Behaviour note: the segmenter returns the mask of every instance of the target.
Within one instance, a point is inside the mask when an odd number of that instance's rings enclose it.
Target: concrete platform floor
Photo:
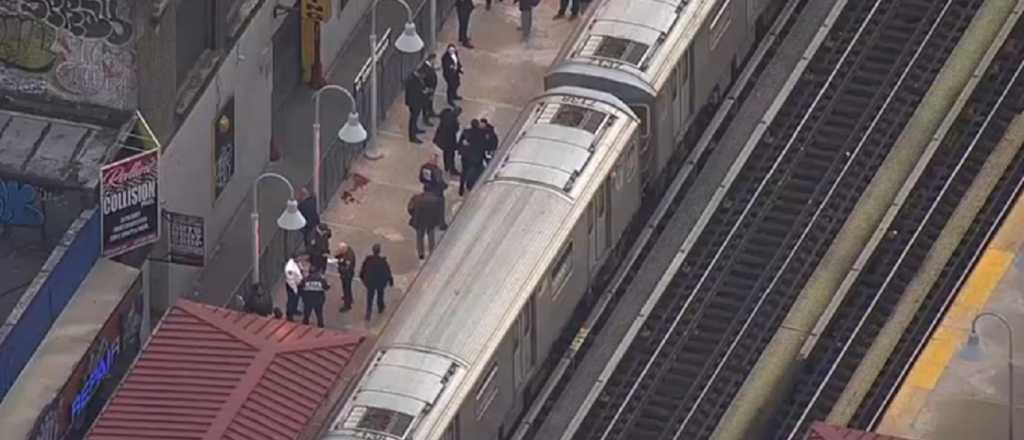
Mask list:
[[[1005,222],[990,243],[959,293],[954,303],[913,367],[876,431],[885,434],[923,440],[1008,439],[1009,393],[1007,355],[1011,349],[1018,360],[1015,365],[1016,405],[1014,415],[1017,439],[1024,439],[1024,346],[1024,257],[1021,253],[1024,236],[1024,199],[1018,199]],[[959,352],[969,333],[972,320],[981,311],[996,312],[1006,317],[1015,332],[1014,346],[1009,348],[1006,330],[991,318],[983,318],[977,326],[986,358],[979,362],[969,362],[959,357]]]
[[[431,143],[435,127],[423,127],[428,131],[418,137],[425,142],[419,145],[408,142],[405,133],[409,113],[401,95],[387,111],[387,120],[380,125],[379,147],[385,156],[378,160],[359,159],[353,167],[351,176],[333,196],[323,199],[327,206],[320,218],[333,230],[332,254],[341,241],[347,242],[357,253],[357,264],[361,266],[373,243],[381,243],[395,276],[395,287],[387,290],[384,317],[375,312],[370,322],[364,321],[366,290],[358,279],[353,284],[355,303],[351,311],[341,314],[341,284],[335,266],[329,265],[327,280],[332,286],[325,309],[326,327],[366,331],[369,339],[363,347],[370,347],[401,303],[421,264],[416,255],[414,231],[407,225],[406,201],[421,189],[417,175],[420,166],[440,150]],[[494,2],[492,10],[486,10],[480,1],[473,13],[470,34],[475,49],[458,48],[465,72],[459,93],[463,96],[461,126],[468,126],[470,119],[486,117],[494,124],[501,139],[506,136],[522,108],[542,91],[542,77],[575,25],[582,21],[553,20],[558,2],[544,2],[534,10],[534,32],[529,44],[521,43],[518,30],[519,16],[517,5],[507,2]],[[458,213],[462,198],[458,196],[458,179],[449,177],[449,189],[446,195],[449,221]],[[457,41],[456,20],[448,20],[441,31],[439,42]],[[444,82],[441,78],[434,101],[437,112],[446,107]],[[276,304],[283,307],[286,295],[282,281],[274,288]],[[349,200],[342,199],[343,193],[351,195]],[[440,55],[444,46],[434,49]],[[438,238],[443,245],[443,232]]]

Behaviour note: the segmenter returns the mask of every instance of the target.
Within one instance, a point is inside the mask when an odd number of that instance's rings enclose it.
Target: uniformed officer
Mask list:
[[[303,304],[303,324],[309,325],[310,319],[310,315],[315,312],[319,328],[324,326],[323,309],[326,297],[326,292],[331,288],[322,275],[322,269],[314,265],[310,269],[310,273],[302,282],[299,286],[300,293]]]

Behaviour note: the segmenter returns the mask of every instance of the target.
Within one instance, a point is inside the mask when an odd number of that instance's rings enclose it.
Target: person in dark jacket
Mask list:
[[[480,125],[480,120],[473,119],[469,128],[463,130],[459,142],[462,167],[462,175],[460,180],[459,195],[461,196],[466,192],[471,191],[477,180],[483,172],[484,168],[484,151],[485,135]]]
[[[325,224],[321,223],[313,230],[307,247],[308,258],[311,266],[319,268],[322,274],[325,270],[329,253],[329,246],[330,240],[333,234],[330,228]]]
[[[418,71],[413,71],[407,78],[404,85],[405,91],[405,102],[409,110],[408,129],[408,135],[409,141],[418,144],[423,143],[416,136],[424,131],[420,130],[417,124],[420,113],[423,109],[426,97],[424,95],[425,87],[421,79]]]
[[[441,199],[435,194],[428,191],[425,191],[410,198],[407,205],[407,210],[410,216],[409,224],[416,230],[416,242],[418,254],[421,260],[425,259],[424,238],[429,242],[429,251],[432,253],[435,247],[435,229],[443,223],[444,215]]]
[[[484,139],[483,147],[484,155],[484,161],[485,167],[492,160],[497,149],[499,142],[496,132],[495,127],[489,123],[488,119],[482,117],[481,122],[481,128]]]
[[[522,33],[522,40],[525,42],[529,40],[532,28],[532,9],[537,6],[539,0],[514,0],[514,3],[518,3],[521,16],[521,22],[520,29]]]
[[[324,327],[323,309],[326,298],[326,292],[331,288],[323,277],[319,268],[315,266],[311,266],[309,275],[302,282],[299,287],[301,297],[303,304],[303,324],[309,325],[311,314],[315,314],[317,319],[317,323],[320,328]]]
[[[438,117],[434,109],[434,96],[438,82],[438,78],[435,66],[434,66],[436,55],[430,52],[418,69],[424,86],[424,104],[422,114],[422,118],[425,125],[432,126],[430,119]]]
[[[466,47],[471,49],[474,48],[470,41],[468,34],[471,13],[475,7],[472,0],[456,0],[455,5],[458,20],[459,30],[459,41]]]
[[[461,83],[461,75],[464,74],[462,64],[459,58],[456,46],[452,44],[449,44],[445,53],[442,57],[442,71],[447,87],[447,100],[450,106],[456,107],[455,101],[463,99],[458,93],[458,89]]]
[[[446,209],[445,192],[448,186],[441,169],[437,164],[439,159],[434,154],[427,162],[420,167],[419,180],[423,185],[423,190],[436,194],[441,200],[441,208],[442,212],[446,213]],[[439,227],[442,231],[447,230],[447,226],[446,219],[442,218],[442,223]]]
[[[339,244],[338,250],[335,256],[337,263],[338,270],[342,285],[343,297],[343,304],[340,310],[343,313],[351,309],[353,301],[352,282],[355,276],[356,261],[356,256],[354,251],[347,243],[343,242]]]
[[[559,19],[564,18],[567,8],[571,2],[571,11],[570,20],[574,20],[578,17],[580,10],[580,0],[560,0],[560,4],[559,9],[554,19]]]
[[[373,305],[375,298],[378,308],[378,313],[383,313],[385,308],[384,299],[385,288],[389,286],[394,286],[394,281],[390,267],[385,257],[381,256],[381,245],[378,243],[372,246],[372,254],[365,259],[360,271],[360,277],[367,288],[367,308],[365,318],[368,322],[371,318]]]
[[[244,311],[247,313],[254,313],[262,317],[269,317],[274,311],[273,300],[269,294],[262,287],[260,283],[256,283],[251,285],[248,297],[245,301]]]
[[[297,208],[300,213],[305,219],[306,223],[302,230],[304,241],[308,249],[309,243],[313,230],[320,224],[320,220],[316,198],[311,194],[309,190],[305,188],[301,188],[298,193],[299,201]]]
[[[459,125],[458,116],[460,111],[457,109],[443,109],[440,116],[440,121],[434,135],[434,143],[442,150],[444,169],[453,175],[460,175],[455,165],[455,154],[458,148],[458,139]]]

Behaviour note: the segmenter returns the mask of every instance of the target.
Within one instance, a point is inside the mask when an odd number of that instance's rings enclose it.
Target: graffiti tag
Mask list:
[[[133,28],[130,22],[118,16],[118,2],[114,0],[22,0],[22,12],[47,23],[55,28],[65,30],[78,38],[95,39],[101,39],[113,45],[123,45],[131,41],[133,34]]]
[[[65,60],[58,65],[54,71],[54,78],[59,86],[70,93],[81,96],[93,96],[103,93],[113,96],[123,96],[132,86],[132,72],[129,68],[135,64],[131,52],[114,48],[102,42],[77,39],[68,37],[59,39],[60,46],[65,54]]]
[[[43,224],[44,218],[41,210],[38,205],[41,201],[37,195],[36,190],[33,186],[14,181],[0,181],[0,225],[21,226],[38,226]]]
[[[57,32],[36,20],[20,16],[8,15],[0,15],[0,61],[30,72],[41,72],[49,70],[52,66],[57,56],[51,49]]]

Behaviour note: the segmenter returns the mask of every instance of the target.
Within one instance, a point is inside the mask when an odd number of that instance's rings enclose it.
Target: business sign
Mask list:
[[[304,18],[318,22],[324,22],[331,14],[332,0],[302,0],[301,5],[301,13]]]
[[[75,366],[67,380],[54,398],[37,417],[33,431],[27,438],[31,440],[54,440],[83,438],[131,365],[141,347],[140,333],[141,329],[143,300],[141,292],[142,281],[137,281],[125,294],[118,305],[109,316],[84,355]]]
[[[159,149],[154,149],[103,167],[101,173],[101,204],[102,208],[101,223],[103,253],[104,257],[112,257],[154,242],[159,239],[158,169]]]
[[[235,128],[234,111],[235,103],[232,97],[218,115],[214,122],[213,167],[214,201],[219,197],[229,184],[235,172]]]
[[[168,229],[167,233],[169,250],[169,259],[170,263],[201,267],[205,265],[205,239],[204,218],[200,216],[193,216],[164,210],[162,214],[164,223]]]

